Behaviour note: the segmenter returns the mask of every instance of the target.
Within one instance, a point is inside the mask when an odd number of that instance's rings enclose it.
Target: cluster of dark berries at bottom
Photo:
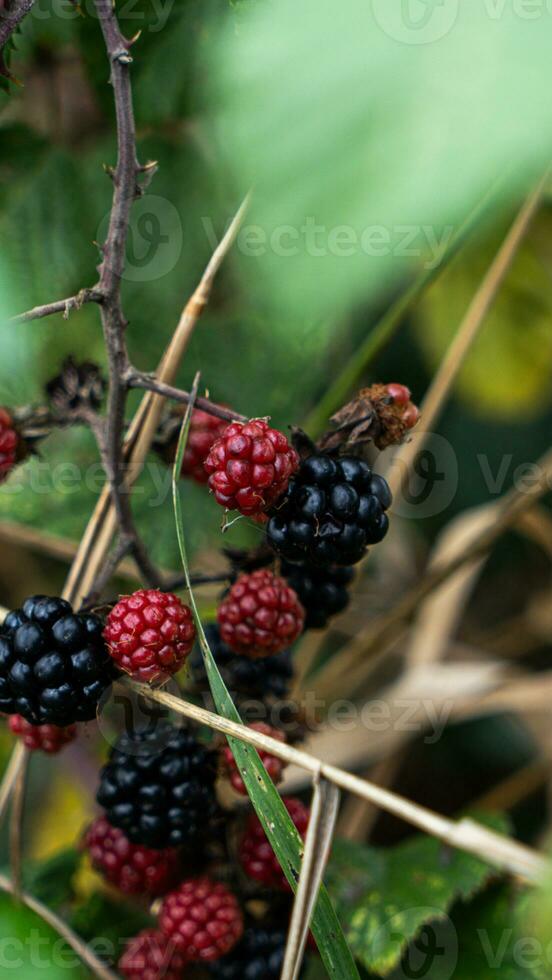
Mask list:
[[[164,898],[159,914],[159,925],[162,932],[173,944],[175,949],[185,954],[189,962],[208,962],[217,960],[231,951],[243,934],[243,917],[237,898],[225,884],[203,877],[182,882],[179,887]]]
[[[216,811],[214,788],[216,765],[212,753],[205,749],[187,729],[158,724],[151,728],[131,732],[120,737],[110,755],[108,762],[101,771],[97,801],[105,809],[107,818],[112,825],[122,829],[131,842],[158,849],[176,845],[191,853],[198,850],[206,840]]]
[[[237,510],[246,516],[260,516],[277,501],[287,488],[289,480],[299,463],[298,455],[283,433],[270,427],[265,420],[255,419],[245,423],[231,423],[214,443],[204,463],[209,486],[219,504],[229,510]]]
[[[178,671],[192,650],[196,632],[191,610],[176,595],[153,589],[141,589],[129,596],[123,596],[110,612],[107,618],[104,634],[111,655],[119,667],[139,680],[148,682],[157,678],[170,675]]]
[[[242,940],[229,955],[208,967],[213,980],[280,980],[287,941],[287,932],[285,928],[252,922],[246,926]]]
[[[259,819],[255,813],[251,813],[246,823],[239,849],[239,860],[246,875],[268,888],[285,891],[290,890],[290,886],[263,828]],[[284,798],[283,802],[301,838],[305,838],[309,822],[310,810],[297,798]]]
[[[107,881],[126,894],[158,896],[163,894],[176,883],[178,875],[178,851],[173,848],[157,850],[132,843],[119,828],[113,827],[104,816],[98,818],[89,826],[84,839],[84,845],[89,854],[93,867],[104,876]]]
[[[236,653],[256,659],[271,656],[284,649],[296,640],[303,630],[305,614],[296,594],[289,586],[285,580],[265,568],[240,576],[220,605],[217,614],[222,640]]]
[[[34,725],[25,720],[20,714],[10,715],[8,724],[11,732],[20,738],[27,749],[31,751],[41,751],[47,754],[56,754],[66,745],[70,743],[76,738],[77,730],[76,725],[70,725],[66,727],[60,727],[52,724]]]
[[[373,473],[367,463],[354,457],[333,458],[323,454],[314,454],[303,461],[287,492],[272,513],[267,528],[267,540],[276,553],[291,563],[308,562],[317,566],[338,565],[351,566],[362,560],[368,546],[381,541],[387,532],[389,523],[386,512],[392,501],[389,488],[384,478]]]
[[[234,790],[241,795],[247,795],[247,789],[230,747],[224,746],[221,753],[224,768]],[[265,750],[259,749],[259,756],[268,774],[274,783],[280,782],[285,766],[284,761]],[[283,732],[263,722],[255,722],[249,726],[252,730],[275,739],[281,742],[286,742],[286,738]]]
[[[329,619],[344,611],[348,606],[350,599],[348,587],[354,579],[353,568],[335,565],[322,568],[307,564],[293,565],[289,563],[282,563],[281,574],[297,594],[306,614],[305,629],[322,629],[327,626]]]
[[[157,929],[153,928],[147,928],[129,941],[118,963],[118,969],[122,977],[128,980],[171,980],[182,980],[187,962],[186,956],[175,949],[173,942]]]
[[[117,674],[102,637],[102,622],[97,616],[89,614],[75,614],[67,601],[55,597],[35,596],[26,600],[22,608],[9,613],[4,622],[0,636],[0,711],[9,714],[20,714],[33,725],[53,724],[62,727],[95,718],[100,699]]]

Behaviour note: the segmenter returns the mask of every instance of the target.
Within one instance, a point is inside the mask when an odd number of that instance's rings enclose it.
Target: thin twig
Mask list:
[[[101,291],[96,287],[82,289],[78,294],[67,298],[35,307],[25,312],[12,317],[8,322],[15,324],[28,322],[47,317],[54,314],[62,313],[65,320],[67,320],[71,311],[80,309],[84,304],[93,302],[100,303],[103,297]]]
[[[0,824],[4,816],[20,772],[25,764],[26,752],[24,744],[18,739],[13,749],[2,779],[0,786]]]
[[[394,496],[399,494],[407,479],[413,463],[429,435],[432,431],[464,363],[485,322],[486,318],[509,271],[541,202],[542,195],[550,175],[548,169],[522,206],[473,299],[435,376],[421,406],[421,421],[415,431],[413,439],[402,447],[393,459],[389,479],[391,490]]]
[[[347,399],[367,368],[391,340],[417,301],[449,265],[481,220],[489,204],[490,197],[497,188],[493,188],[472,211],[458,230],[443,257],[434,267],[419,274],[374,326],[358,350],[356,350],[305,421],[304,428],[314,438],[320,435],[327,426],[327,420]]]
[[[148,700],[159,703],[200,724],[242,741],[325,779],[342,789],[365,799],[406,822],[454,847],[464,850],[503,870],[523,877],[532,882],[540,881],[547,871],[547,860],[536,852],[507,837],[493,832],[471,820],[453,821],[392,792],[334,766],[325,763],[320,759],[245,726],[233,722],[164,691],[152,689],[145,685],[126,678],[121,682]]]
[[[216,274],[235,239],[246,212],[249,200],[249,195],[241,205],[212,256],[196,289],[184,308],[173,337],[156,372],[156,380],[170,385],[174,381],[178,367],[200,316],[208,300]],[[116,516],[110,505],[109,488],[104,488],[84,534],[78,558],[74,563],[66,585],[66,597],[76,603],[93,588],[96,576],[102,567],[109,550],[117,525]],[[164,402],[163,396],[148,392],[143,399],[129,428],[125,442],[124,456],[126,465],[125,484],[127,491],[138,478],[154,438],[162,411]]]
[[[30,12],[34,4],[34,0],[14,0],[9,9],[3,8],[0,14],[0,54],[7,42],[25,16]]]
[[[19,897],[22,902],[60,935],[90,969],[94,975],[102,980],[118,980],[118,975],[107,967],[66,923],[44,904],[26,892],[22,892]],[[9,894],[14,894],[14,884],[5,876],[0,874],[0,889]]]
[[[10,828],[9,841],[11,877],[14,889],[14,893],[18,898],[21,890],[22,848],[23,821],[26,786],[26,779],[30,756],[29,751],[25,749],[13,789],[10,822]]]
[[[313,780],[313,791],[310,815],[297,891],[294,901],[280,980],[297,980],[303,959],[313,912],[315,907],[331,847],[339,805],[340,796],[338,788],[315,776]]]
[[[154,376],[138,371],[133,368],[129,368],[124,379],[129,387],[148,390],[171,400],[184,404],[188,404],[191,397],[190,393],[159,381]],[[216,417],[229,422],[236,421],[243,422],[247,421],[247,417],[217,404],[205,398],[199,397],[195,400],[196,407]]]
[[[444,562],[429,569],[417,584],[402,596],[391,610],[373,621],[363,635],[353,641],[324,667],[317,676],[317,695],[322,698],[334,691],[336,682],[346,677],[350,690],[363,681],[367,665],[374,654],[380,657],[400,638],[421,602],[437,588],[463,568],[485,556],[504,533],[511,529],[522,515],[551,490],[552,470],[552,450],[548,450],[536,466],[540,471],[540,477],[532,487],[512,490],[497,504],[495,522],[485,531],[476,535],[473,541],[463,552]]]

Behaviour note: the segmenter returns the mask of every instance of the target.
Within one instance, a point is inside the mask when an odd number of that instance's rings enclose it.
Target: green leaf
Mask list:
[[[127,903],[122,899],[113,899],[102,893],[95,893],[75,909],[70,916],[70,926],[88,943],[93,943],[97,954],[113,963],[117,963],[127,941],[143,929],[152,925],[152,919],[139,905]]]
[[[468,904],[457,905],[445,924],[433,923],[427,927],[424,945],[416,949],[412,945],[402,964],[390,975],[389,980],[401,980],[414,975],[413,966],[417,967],[415,975],[428,980],[486,980],[495,976],[501,980],[547,980],[550,975],[550,962],[546,947],[541,944],[535,933],[526,929],[516,918],[518,898],[510,887],[498,886],[489,889]]]
[[[415,938],[426,923],[445,918],[453,903],[460,899],[468,900],[484,886],[495,872],[483,862],[463,852],[446,848],[437,840],[425,836],[415,838],[390,850],[377,850],[343,840],[336,841],[333,848],[328,881],[329,890],[346,925],[346,934],[353,953],[367,969],[384,977],[396,966],[409,943]],[[480,821],[502,829],[503,821],[489,818],[486,814]]]
[[[237,739],[228,737],[228,741],[253,806],[292,889],[296,890],[301,868],[303,843],[285,807],[256,750]],[[188,435],[192,409],[190,402],[183,424],[173,470],[173,497],[178,540],[191,603],[211,689],[217,710],[222,717],[240,724],[241,719],[219,672],[207,640],[191,588],[179,488],[183,456]],[[311,928],[329,977],[333,980],[359,980],[359,974],[326,890],[322,885],[313,917]]]
[[[81,853],[75,848],[68,848],[55,854],[46,860],[29,864],[25,869],[25,888],[35,897],[51,908],[55,909],[69,902],[73,897],[73,889],[72,880],[77,871],[81,858]]]
[[[255,183],[255,196],[249,217],[252,251],[243,255],[244,275],[286,315],[331,315],[387,287],[412,266],[430,268],[462,220],[498,177],[505,177],[497,201],[503,209],[525,191],[551,157],[552,106],[547,96],[552,80],[552,21],[543,4],[540,17],[517,16],[513,4],[495,4],[498,14],[489,13],[488,4],[448,2],[424,4],[425,16],[413,27],[406,21],[409,4],[379,0],[343,0],[338,9],[332,0],[285,0],[253,7],[236,32],[231,18],[210,69],[216,83],[213,102],[220,143],[243,186]]]
[[[91,973],[82,965],[78,955],[59,937],[60,936],[25,906],[3,893],[0,897],[0,935],[2,939],[0,966],[0,973],[26,980],[60,980],[60,976],[67,980],[89,980]]]

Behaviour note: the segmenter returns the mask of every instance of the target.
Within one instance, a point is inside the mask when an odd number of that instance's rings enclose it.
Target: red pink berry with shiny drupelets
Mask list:
[[[239,510],[244,516],[258,517],[263,515],[287,489],[289,479],[299,466],[299,457],[283,433],[270,427],[265,419],[255,419],[245,423],[232,423],[225,430],[220,438],[214,443],[204,463],[209,486],[219,504],[230,510]]]
[[[182,980],[187,962],[186,957],[174,949],[173,944],[161,932],[149,927],[141,932],[128,943],[118,964],[120,975],[128,980],[174,980]]]
[[[167,895],[163,901],[159,915],[159,925],[162,932],[173,944],[175,949],[183,953],[190,962],[208,962],[217,960],[229,953],[243,935],[243,917],[236,896],[223,884],[204,877],[185,881],[175,890]]]
[[[173,674],[180,669],[192,649],[196,633],[191,610],[175,595],[152,589],[142,590],[121,598],[108,615],[104,635],[110,654],[120,668],[137,679],[146,682]]]
[[[305,613],[294,590],[290,588],[285,580],[266,569],[259,570],[241,575],[232,587],[218,609],[218,618],[221,639],[236,653],[255,659],[259,659],[279,653],[295,641],[303,630]]]
[[[84,845],[89,854],[93,867],[104,876],[107,881],[125,894],[145,895],[153,897],[166,893],[178,879],[178,852],[176,848],[154,849],[132,843],[120,829],[112,826],[104,816],[97,818],[87,830],[84,841]]]

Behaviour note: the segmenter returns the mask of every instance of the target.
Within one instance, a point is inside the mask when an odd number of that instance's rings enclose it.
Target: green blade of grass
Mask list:
[[[256,750],[237,739],[228,737],[228,741],[251,801],[291,888],[296,892],[304,845],[285,807]],[[173,497],[177,534],[183,567],[208,678],[217,711],[222,716],[237,723],[242,721],[219,672],[206,637],[191,587],[183,523],[182,509],[178,485],[194,402],[199,381],[196,377],[181,431],[173,471]],[[334,980],[360,980],[357,968],[326,890],[321,886],[312,921],[311,929],[328,974]]]
[[[420,272],[378,321],[368,335],[348,361],[303,423],[303,428],[313,438],[318,438],[326,428],[330,417],[344,404],[368,367],[385,348],[391,340],[416,302],[436,279],[443,273],[468,239],[471,234],[482,222],[496,188],[494,185],[487,195],[475,207],[457,231],[444,255],[436,265]]]

